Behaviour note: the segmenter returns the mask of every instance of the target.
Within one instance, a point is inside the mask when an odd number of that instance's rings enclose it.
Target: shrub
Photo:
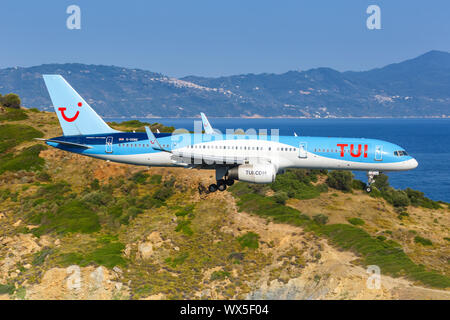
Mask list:
[[[149,182],[152,184],[160,184],[162,180],[162,175],[161,175],[156,174],[151,176]]]
[[[282,204],[284,205],[288,199],[289,198],[286,192],[282,191],[278,191],[280,192],[276,192],[273,196],[273,200],[274,199],[276,203]]]
[[[175,229],[175,231],[180,232],[180,231],[184,233],[185,235],[189,236],[193,235],[193,232],[190,226],[191,222],[190,220],[179,220],[177,225]]]
[[[189,215],[189,216],[193,215],[193,210],[194,212],[195,205],[188,205],[176,211],[175,214],[178,217],[183,217]]]
[[[421,244],[425,246],[431,246],[432,244],[432,242],[428,239],[424,238],[420,236],[415,236],[414,241],[416,243]]]
[[[329,187],[339,190],[346,191],[352,191],[353,176],[352,172],[348,171],[338,170],[333,170],[335,171],[330,171],[328,174],[327,183]]]
[[[157,189],[153,195],[153,198],[161,201],[162,202],[166,201],[169,197],[173,195],[173,191],[171,187],[168,187],[164,186],[162,187]]]
[[[408,196],[406,192],[400,190],[396,190],[391,187],[390,187],[384,191],[383,190],[382,195],[384,199],[395,207],[401,207],[408,206],[410,203]]]
[[[10,93],[6,95],[1,97],[0,99],[0,103],[4,106],[8,108],[19,109],[21,105],[21,101],[18,95],[13,93]]]
[[[318,214],[313,216],[313,220],[317,223],[321,225],[325,225],[328,221],[328,216],[322,214]]]
[[[59,260],[64,266],[72,265],[76,264],[82,267],[93,264],[100,265],[104,266],[108,268],[112,268],[115,266],[126,266],[127,262],[122,256],[122,253],[125,247],[125,245],[119,242],[112,238],[111,240],[99,241],[95,244],[95,248],[87,252],[74,252],[62,254],[59,258]]]
[[[363,220],[359,218],[353,217],[355,218],[349,218],[347,221],[353,225],[354,225],[358,226],[363,225],[365,224],[364,220]]]
[[[243,248],[247,247],[248,248],[255,249],[259,247],[259,235],[253,232],[249,232],[237,238],[238,241]]]
[[[18,121],[28,119],[28,115],[26,114],[24,110],[20,109],[7,108],[5,113],[0,113],[0,121]]]
[[[46,257],[50,255],[54,252],[54,250],[50,248],[45,248],[39,252],[37,252],[34,256],[32,263],[33,266],[37,266],[42,265],[45,261]]]
[[[142,172],[138,172],[132,176],[131,179],[134,182],[138,184],[144,184],[149,176],[149,175]]]
[[[226,271],[221,270],[219,271],[214,271],[211,275],[210,280],[213,281],[218,280],[222,280],[226,278],[230,277],[230,273]]]
[[[33,140],[31,139],[35,138],[39,138],[43,137],[43,133],[31,127],[26,125],[10,124],[6,124],[4,125],[0,125],[0,154],[3,153],[9,149],[14,147],[25,141]]]
[[[84,233],[92,233],[97,231],[100,229],[99,218],[93,211],[89,209],[85,203],[77,200],[72,200],[58,208],[57,213],[46,212],[38,217],[41,227],[32,230],[35,235],[39,235],[52,232],[61,233],[73,233],[77,232]]]
[[[99,190],[100,188],[100,184],[98,179],[96,177],[90,184],[90,188],[93,190]]]
[[[379,175],[375,177],[375,181],[373,185],[374,186],[379,190],[382,191],[387,190],[389,187],[388,176],[382,173],[379,174]]]
[[[179,265],[183,264],[187,258],[188,258],[189,254],[188,252],[183,252],[172,258],[170,258],[170,257],[165,260],[166,263],[173,268],[177,267]]]
[[[418,191],[408,188],[405,191],[410,201],[411,205],[416,206],[420,206],[431,209],[437,209],[441,208],[440,204],[437,202],[425,197],[423,192]]]
[[[364,190],[366,185],[363,181],[357,179],[353,179],[352,184],[352,188],[356,190]]]
[[[34,145],[23,150],[16,155],[9,153],[5,155],[0,157],[0,174],[6,171],[18,171],[22,170],[29,171],[36,171],[41,170],[45,162],[45,159],[39,157],[40,152],[48,147],[41,145]]]
[[[285,192],[288,196],[288,197],[300,199],[311,199],[316,197],[320,195],[320,189],[317,187],[311,184],[311,174],[306,170],[289,170],[281,175],[277,176],[276,181],[269,186],[276,192]]]
[[[15,286],[10,284],[4,284],[6,285],[0,284],[0,295],[5,294],[6,294],[12,295],[13,294],[15,290]]]

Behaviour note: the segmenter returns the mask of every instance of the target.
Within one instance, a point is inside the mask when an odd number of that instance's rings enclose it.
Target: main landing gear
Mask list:
[[[211,184],[208,188],[209,192],[214,192],[218,190],[221,191],[225,191],[227,187],[227,186],[231,186],[234,184],[234,180],[230,179],[219,179],[216,184]]]
[[[375,182],[375,177],[380,174],[379,173],[378,171],[368,171],[367,174],[368,178],[368,182],[366,186],[365,185],[365,190],[368,194],[369,193],[373,190],[372,189],[371,185]]]

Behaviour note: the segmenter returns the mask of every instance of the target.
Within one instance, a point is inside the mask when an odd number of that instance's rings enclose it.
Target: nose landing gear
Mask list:
[[[378,171],[368,171],[367,174],[368,178],[368,182],[366,186],[365,185],[365,190],[368,194],[369,193],[373,190],[372,189],[371,185],[374,183],[375,183],[375,177],[380,174],[379,173]]]

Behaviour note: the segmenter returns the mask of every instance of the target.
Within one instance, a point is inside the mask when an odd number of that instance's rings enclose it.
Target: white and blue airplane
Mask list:
[[[205,115],[201,114],[205,133],[154,133],[146,126],[146,132],[122,132],[112,129],[66,81],[61,75],[43,75],[44,80],[63,131],[63,136],[43,140],[49,145],[62,150],[109,161],[146,166],[167,166],[206,169],[214,169],[216,173],[216,183],[211,184],[208,189],[211,193],[217,190],[223,191],[237,180],[255,183],[271,183],[276,179],[276,175],[288,168],[322,169],[367,171],[368,179],[366,189],[369,193],[376,176],[381,172],[410,170],[417,167],[418,162],[401,147],[395,144],[380,140],[359,138],[334,138],[318,137],[245,134],[222,134],[212,128]]]

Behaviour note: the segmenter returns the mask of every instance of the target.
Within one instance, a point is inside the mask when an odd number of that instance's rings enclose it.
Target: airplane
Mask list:
[[[201,114],[205,133],[176,132],[172,133],[154,133],[146,126],[146,132],[121,132],[111,128],[70,85],[61,75],[43,75],[44,80],[63,132],[63,136],[40,140],[51,146],[62,150],[109,161],[136,165],[149,166],[178,167],[204,169],[214,169],[216,173],[216,183],[209,185],[208,192],[223,191],[236,180],[261,184],[274,182],[277,175],[290,168],[344,170],[367,171],[368,180],[365,190],[370,193],[376,177],[381,172],[412,170],[418,166],[418,162],[401,147],[392,143],[376,139],[354,138],[292,136],[283,136],[263,134],[223,134],[213,129],[205,115]]]

